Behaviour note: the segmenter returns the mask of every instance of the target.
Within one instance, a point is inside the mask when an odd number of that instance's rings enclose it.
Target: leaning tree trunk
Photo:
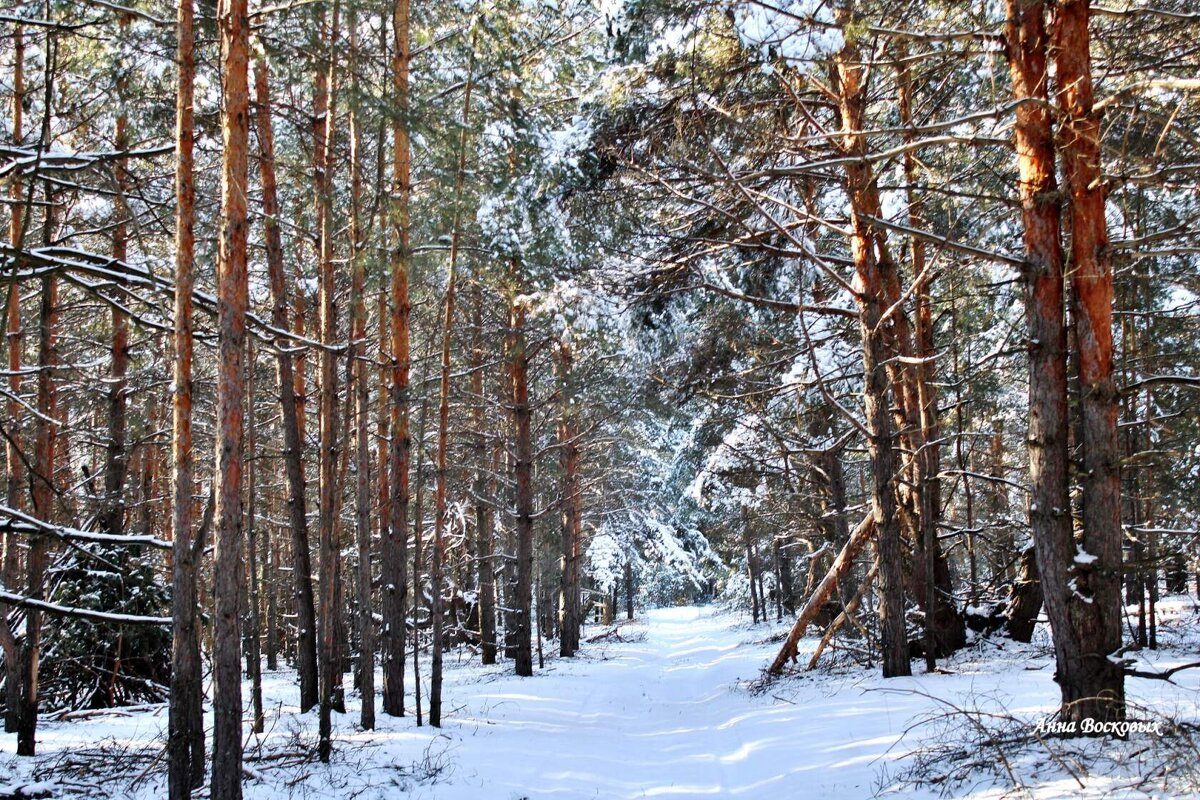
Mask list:
[[[801,609],[784,643],[767,671],[772,675],[779,675],[789,661],[796,662],[799,640],[804,636],[808,626],[815,620],[823,605],[833,595],[841,579],[849,573],[856,557],[864,548],[875,532],[875,518],[873,514],[863,519],[850,535],[825,576],[816,586]]]
[[[1058,107],[1064,123],[1059,138],[1064,172],[1070,196],[1070,280],[1073,320],[1078,359],[1080,396],[1082,468],[1082,557],[1074,559],[1074,596],[1072,616],[1079,639],[1078,659],[1060,674],[1065,718],[1119,721],[1125,717],[1123,668],[1114,657],[1122,643],[1120,480],[1117,428],[1118,398],[1113,369],[1113,276],[1105,213],[1105,192],[1100,159],[1100,117],[1094,106],[1088,30],[1089,0],[1062,0],[1058,4],[1050,49],[1055,58]]]
[[[243,356],[248,293],[246,248],[247,226],[248,75],[249,25],[246,0],[225,0],[219,19],[222,59],[222,150],[221,213],[217,290],[218,296],[216,418],[216,499],[215,512],[213,674],[214,743],[210,795],[213,800],[241,800],[242,746],[239,619],[242,562],[243,404]]]

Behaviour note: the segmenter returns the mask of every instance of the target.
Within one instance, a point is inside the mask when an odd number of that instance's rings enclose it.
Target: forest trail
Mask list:
[[[744,640],[765,635],[765,628],[731,627],[732,619],[707,608],[682,607],[649,611],[643,622],[620,628],[623,637],[639,640],[615,645],[596,657],[595,651],[571,664],[556,660],[552,670],[528,682],[505,676],[496,682],[479,684],[472,696],[470,685],[460,685],[451,694],[454,704],[467,703],[467,709],[452,716],[446,727],[463,732],[452,756],[458,766],[451,786],[428,786],[415,797],[465,798],[484,788],[495,798],[806,797],[870,797],[879,757],[884,756],[915,710],[882,694],[867,699],[852,687],[845,693],[822,692],[800,703],[750,693],[745,684],[757,677],[775,643],[751,644]]]
[[[264,675],[265,733],[256,736],[245,722],[246,800],[393,800],[636,800],[640,798],[739,798],[779,800],[866,800],[888,785],[891,797],[938,798],[938,789],[894,782],[911,764],[904,755],[933,741],[961,741],[970,728],[918,723],[945,716],[946,703],[1037,720],[1058,707],[1048,638],[1029,646],[989,640],[961,651],[937,674],[883,680],[876,668],[847,667],[799,674],[756,694],[749,689],[775,652],[788,623],[750,626],[744,617],[705,606],[645,611],[613,635],[585,645],[573,660],[549,656],[532,678],[515,677],[510,662],[484,667],[465,649],[447,655],[444,728],[416,727],[409,681],[408,717],[377,716],[377,730],[365,731],[358,726],[359,698],[347,680],[347,714],[334,714],[333,759],[329,765],[316,764],[317,713],[298,713],[296,672],[284,669]],[[50,789],[49,797],[85,800],[162,800],[164,773],[155,769],[166,734],[166,706],[155,705],[55,718],[44,715],[38,730],[40,754],[34,759],[15,758],[11,739],[0,740],[0,798],[29,783]],[[1116,789],[1140,777],[1090,776],[1086,792],[1036,752],[1020,766],[1038,799],[1121,796]],[[1159,629],[1173,647],[1147,657],[1144,667],[1159,670],[1179,665],[1197,647],[1195,602],[1181,597],[1162,604],[1168,624]],[[1200,693],[1200,671],[1177,674],[1175,683],[1142,681],[1134,698],[1140,708],[1170,713],[1195,706]],[[983,781],[969,796],[989,800],[1005,793]],[[801,661],[806,660],[816,641],[810,637],[800,641]],[[1153,754],[1153,740],[1131,743]],[[585,639],[610,629],[588,626]],[[422,658],[422,685],[427,682],[427,657]]]

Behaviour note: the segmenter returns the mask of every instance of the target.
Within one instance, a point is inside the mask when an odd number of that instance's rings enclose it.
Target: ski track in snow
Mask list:
[[[426,800],[520,799],[746,798],[854,800],[875,795],[883,771],[897,772],[895,761],[920,742],[921,732],[901,738],[916,718],[939,707],[913,689],[962,704],[1004,709],[1032,720],[1055,709],[1058,697],[1047,647],[989,643],[959,653],[949,665],[954,674],[883,680],[873,668],[810,673],[754,695],[748,688],[779,645],[764,638],[787,625],[748,626],[743,619],[703,606],[653,610],[618,630],[624,640],[586,644],[576,659],[550,658],[532,679],[512,676],[510,662],[484,668],[463,655],[447,654],[442,730],[415,726],[415,717],[391,718],[378,712],[375,732],[358,728],[358,699],[347,678],[347,714],[335,714],[335,754],[331,766],[277,756],[315,746],[317,713],[297,714],[294,672],[281,671],[264,675],[265,734],[247,734],[247,800],[296,798],[419,798]],[[134,782],[165,741],[166,707],[162,706],[73,720],[41,722],[38,759],[15,759],[13,735],[0,737],[0,789],[45,777],[45,768],[73,751],[102,744],[114,753],[108,760],[117,764],[119,747],[141,752],[143,760],[103,779],[52,778],[60,782],[54,797],[165,798],[162,763]],[[1185,671],[1176,687],[1159,681],[1132,683],[1131,694],[1138,702],[1195,718],[1200,679]],[[1078,797],[1078,785],[1051,771],[1040,776],[1036,797]],[[993,798],[1004,791],[988,784],[956,795]],[[815,642],[806,638],[800,647],[802,665]],[[1177,662],[1178,651],[1153,666],[1161,668]],[[422,685],[426,685],[428,664],[422,659]],[[591,626],[584,637],[605,631]],[[933,787],[919,796],[939,796]]]

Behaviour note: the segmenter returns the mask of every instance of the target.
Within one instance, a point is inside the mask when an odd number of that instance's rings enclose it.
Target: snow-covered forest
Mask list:
[[[1200,797],[1200,11],[1192,0],[450,0],[10,0],[0,10],[0,282],[4,312],[0,525],[0,798],[533,798]]]

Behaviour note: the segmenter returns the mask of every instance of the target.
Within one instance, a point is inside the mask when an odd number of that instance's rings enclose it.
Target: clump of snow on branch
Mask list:
[[[733,4],[734,26],[745,47],[759,51],[764,61],[781,60],[793,67],[822,58],[841,49],[844,45],[843,33],[833,20],[830,3],[821,0],[779,0],[775,4],[767,3],[738,2]]]

